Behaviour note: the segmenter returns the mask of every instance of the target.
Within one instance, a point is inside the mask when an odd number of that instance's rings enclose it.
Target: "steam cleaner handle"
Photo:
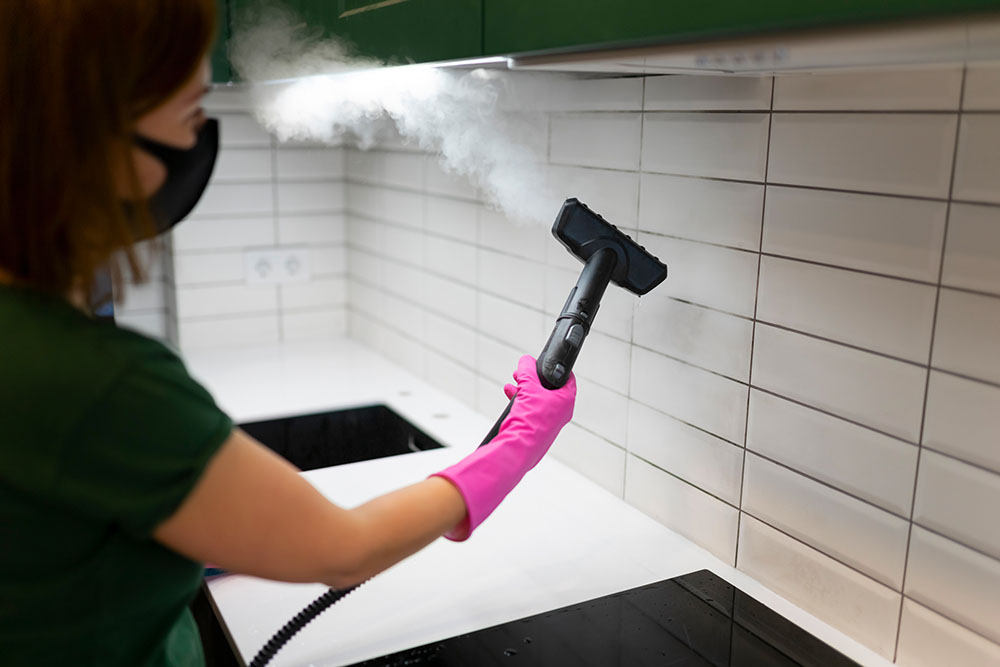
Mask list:
[[[558,389],[565,385],[570,377],[572,368],[585,334],[581,335],[575,347],[572,359],[568,361],[568,368],[564,365],[558,363],[558,359],[564,359],[564,355],[558,355],[552,351],[554,341],[559,340],[558,336],[565,327],[560,327],[558,322],[556,328],[542,352],[539,356],[536,365],[536,371],[542,386],[551,390]],[[516,398],[516,394],[511,398],[503,411],[479,446],[483,446],[495,438],[503,422],[508,416]],[[552,372],[558,364],[558,375]],[[557,362],[551,362],[554,358]]]
[[[619,259],[614,250],[605,248],[595,252],[588,258],[575,286],[571,290],[554,327],[536,362],[536,370],[540,383],[545,389],[554,390],[562,388],[570,379],[575,362],[600,307],[601,300]],[[483,441],[480,446],[487,444],[498,434],[501,425],[508,415],[514,402],[514,396],[510,401]]]
[[[487,444],[496,437],[503,422],[509,414],[516,398],[516,393],[515,397],[511,397],[507,405],[486,436],[479,446],[480,447]]]

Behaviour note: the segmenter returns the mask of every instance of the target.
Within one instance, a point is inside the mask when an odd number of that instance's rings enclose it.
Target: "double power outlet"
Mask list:
[[[310,277],[310,270],[308,258],[308,250],[304,248],[274,248],[263,250],[249,250],[244,252],[246,284],[251,285],[268,285],[307,282]]]

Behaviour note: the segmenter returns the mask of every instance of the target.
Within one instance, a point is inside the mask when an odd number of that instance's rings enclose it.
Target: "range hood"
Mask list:
[[[508,56],[509,69],[590,73],[673,74],[726,74],[759,75],[881,67],[945,64],[1000,60],[1000,13],[956,19],[900,23],[879,26],[786,32],[724,40],[664,45],[639,48],[536,55]]]

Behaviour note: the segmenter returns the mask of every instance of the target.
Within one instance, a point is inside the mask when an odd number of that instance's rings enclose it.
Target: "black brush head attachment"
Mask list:
[[[667,266],[624,233],[575,198],[565,200],[551,232],[572,254],[585,263],[592,255],[605,248],[609,248],[615,252],[617,259],[611,277],[611,281],[637,295],[645,295],[667,278]]]
[[[537,369],[542,385],[549,389],[561,387],[568,381],[573,366],[597,314],[607,285],[612,282],[637,295],[646,294],[667,278],[667,267],[641,246],[578,200],[573,198],[565,200],[552,229],[553,235],[575,256],[585,263],[576,284],[571,291],[546,344],[537,360]]]

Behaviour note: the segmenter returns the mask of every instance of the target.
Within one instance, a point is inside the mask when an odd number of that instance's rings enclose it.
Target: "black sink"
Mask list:
[[[442,445],[383,404],[357,408],[241,424],[240,428],[301,469],[308,470],[440,448]]]
[[[243,430],[302,470],[307,470],[440,448],[442,445],[384,405],[375,405],[350,409],[240,424]],[[207,667],[239,667],[239,662],[202,586],[191,606],[201,636]]]

